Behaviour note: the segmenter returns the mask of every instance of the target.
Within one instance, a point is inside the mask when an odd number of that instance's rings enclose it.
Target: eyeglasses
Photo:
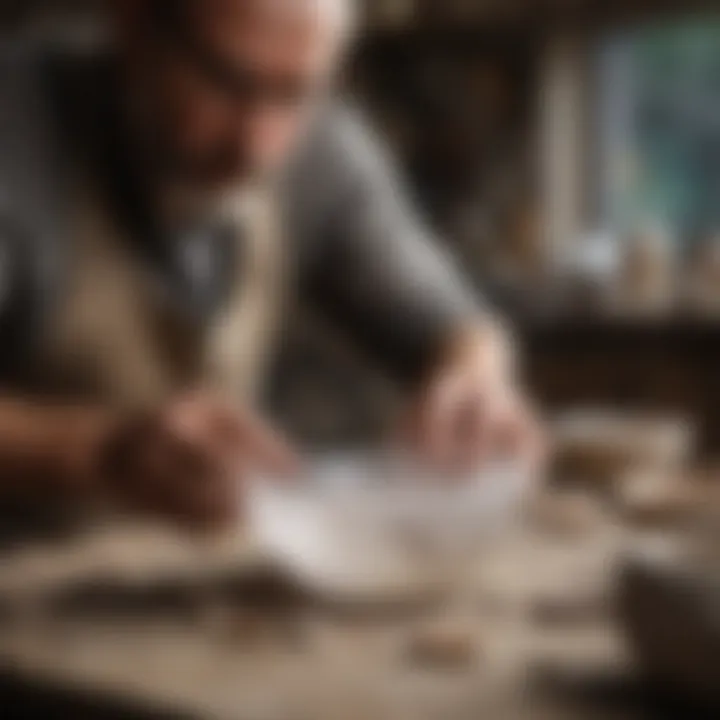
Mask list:
[[[158,25],[157,37],[164,47],[187,63],[216,91],[237,102],[266,104],[278,106],[290,106],[299,104],[313,94],[313,89],[302,82],[302,78],[288,77],[268,77],[251,68],[245,68],[222,57],[195,35],[187,17],[176,10],[169,16],[165,16],[164,21]]]

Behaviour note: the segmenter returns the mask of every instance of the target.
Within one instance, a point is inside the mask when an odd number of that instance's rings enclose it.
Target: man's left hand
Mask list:
[[[474,329],[458,334],[435,367],[411,405],[405,426],[405,433],[411,447],[420,457],[441,467],[466,470],[497,459],[508,459],[538,472],[544,463],[545,449],[539,422],[516,378],[511,343],[501,331],[495,327]]]

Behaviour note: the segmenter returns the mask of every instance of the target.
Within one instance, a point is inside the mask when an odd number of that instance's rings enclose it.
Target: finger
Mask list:
[[[196,416],[194,423],[191,427],[187,427],[186,437],[177,442],[189,444],[198,456],[203,459],[206,466],[206,471],[220,473],[231,476],[240,472],[243,467],[243,448],[238,435],[227,432],[226,428],[219,426],[215,419],[215,413],[207,409],[201,416]]]
[[[530,413],[527,422],[527,450],[526,455],[527,459],[527,463],[532,473],[537,476],[541,476],[545,472],[550,457],[551,449],[549,441],[538,414]]]
[[[214,403],[209,416],[209,421],[215,433],[227,443],[236,443],[240,441],[243,433],[243,416],[249,413],[227,405],[223,403]]]
[[[502,427],[503,434],[499,439],[499,450],[503,457],[516,461],[534,474],[542,470],[547,454],[547,446],[539,420],[533,411],[523,404],[518,404],[507,417]]]
[[[195,453],[193,458],[178,452],[172,456],[167,457],[164,464],[155,475],[149,476],[149,486],[145,498],[149,510],[187,526],[214,526],[228,523],[238,515],[240,504],[240,489],[236,474],[232,475],[225,473],[210,460]]]
[[[207,422],[208,410],[207,402],[197,396],[187,396],[167,407],[160,417],[160,424],[168,431],[181,438],[192,440]]]
[[[493,453],[493,441],[492,437],[496,414],[497,410],[488,401],[484,395],[476,391],[471,393],[458,404],[453,417],[453,440],[454,458],[459,469],[467,469],[479,466],[486,462]]]
[[[221,402],[204,403],[201,422],[196,422],[195,432],[205,442],[237,467],[256,466],[263,470],[284,475],[293,473],[299,465],[299,458],[288,442],[257,415],[248,409],[236,408]]]
[[[164,518],[185,530],[204,533],[229,528],[237,524],[240,517],[240,504],[224,498],[220,499],[210,494],[196,494],[181,496],[176,495],[158,499],[155,504],[147,508],[154,516]]]
[[[527,438],[527,427],[523,417],[513,409],[505,409],[498,416],[492,426],[492,453],[498,460],[517,459],[524,451]]]
[[[197,426],[187,425],[183,430],[176,425],[159,429],[153,445],[154,452],[158,458],[158,462],[164,462],[164,471],[171,478],[184,478],[203,477],[221,471],[224,467],[222,459],[215,450],[214,446],[208,439],[202,423],[198,421]]]
[[[284,477],[297,473],[301,465],[300,457],[287,440],[256,415],[244,411],[240,416],[240,434],[238,440],[244,454],[245,465],[264,472],[269,472]]]
[[[417,421],[417,436],[418,450],[432,462],[441,466],[447,465],[452,459],[454,440],[453,417],[461,390],[458,380],[453,377],[447,377],[437,382],[428,390],[419,407]]]
[[[203,454],[213,462],[216,470],[230,474],[239,473],[244,466],[254,460],[253,455],[255,451],[254,445],[248,437],[247,427],[250,422],[245,422],[238,411],[215,401],[189,399],[176,404],[169,413],[168,426],[179,441],[189,442],[202,449]]]
[[[232,526],[237,523],[240,515],[241,503],[240,485],[236,476],[214,476],[206,478],[204,482],[196,483],[190,488],[184,499],[187,516],[190,521],[195,522],[200,529],[212,529]]]
[[[204,478],[208,475],[210,466],[206,459],[196,453],[194,448],[183,448],[176,444],[162,448],[155,448],[146,456],[136,489],[136,501],[145,504],[149,510],[160,512],[167,515],[184,514],[188,502],[187,498],[193,493],[195,486],[202,483]]]

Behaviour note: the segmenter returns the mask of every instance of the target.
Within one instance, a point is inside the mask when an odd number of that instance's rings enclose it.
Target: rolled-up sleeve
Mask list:
[[[402,379],[414,379],[431,363],[439,348],[453,330],[475,320],[481,311],[481,305],[454,265],[452,258],[422,225],[403,191],[403,186],[386,154],[355,113],[347,109],[337,109],[324,121],[323,132],[315,138],[313,148],[299,165],[300,172],[294,181],[305,187],[294,222],[316,235],[313,259],[309,266],[305,287],[314,306],[345,330],[392,373]]]

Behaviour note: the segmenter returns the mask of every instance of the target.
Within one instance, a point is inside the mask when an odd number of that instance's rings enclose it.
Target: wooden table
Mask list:
[[[262,594],[243,594],[243,583],[256,583],[262,563],[241,538],[229,539],[222,547],[198,548],[146,530],[103,530],[66,545],[56,544],[6,557],[0,579],[3,621],[0,631],[0,655],[7,670],[6,693],[55,704],[55,711],[38,715],[79,717],[186,717],[255,720],[468,720],[486,717],[496,720],[628,719],[647,717],[648,705],[611,615],[613,567],[634,533],[604,515],[591,530],[570,536],[546,531],[529,522],[493,541],[455,609],[390,610],[368,614],[318,604],[312,597],[292,592],[273,595],[274,608],[268,608]],[[479,648],[478,661],[456,669],[420,666],[408,656],[409,642],[418,629],[438,618],[464,626]],[[234,588],[229,605],[227,591]]]

